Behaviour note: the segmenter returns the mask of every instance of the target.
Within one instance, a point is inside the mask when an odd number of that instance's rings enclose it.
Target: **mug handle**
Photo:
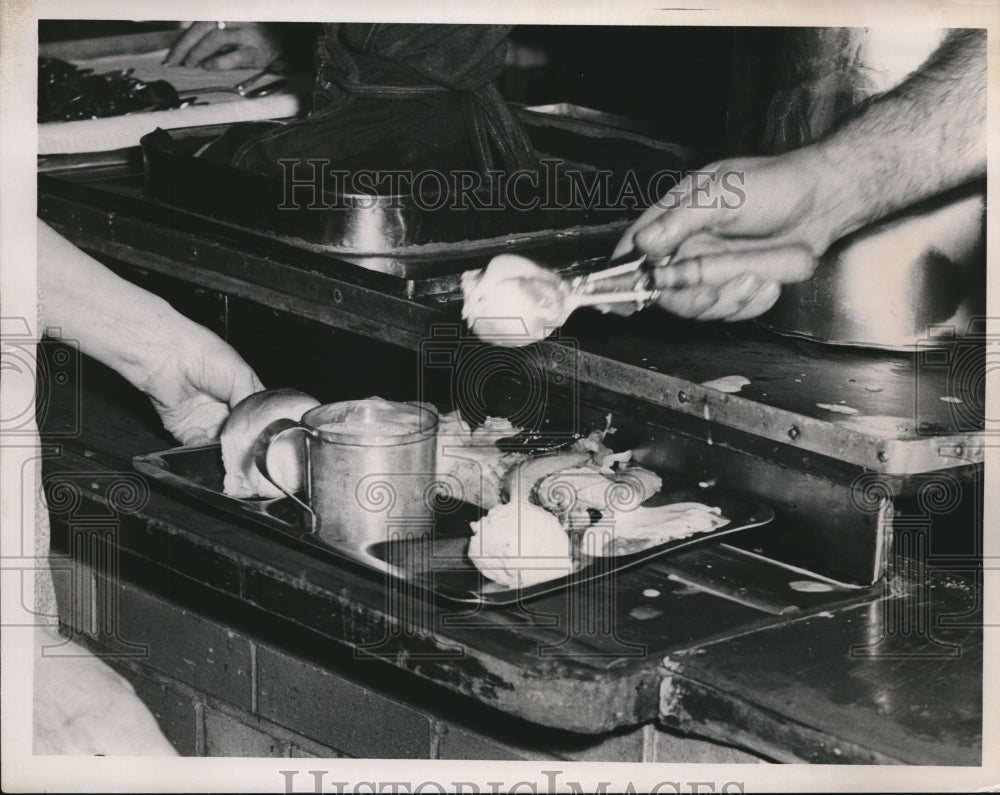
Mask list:
[[[317,531],[317,517],[314,511],[308,503],[311,489],[311,460],[307,449],[304,459],[305,470],[303,474],[303,481],[307,495],[307,502],[304,502],[287,490],[270,475],[267,464],[267,458],[272,443],[283,434],[293,431],[301,431],[312,437],[316,438],[316,433],[311,429],[304,426],[293,420],[286,418],[281,418],[273,421],[263,430],[254,443],[254,455],[255,465],[262,475],[285,495],[306,512],[309,518],[308,532],[314,535]]]

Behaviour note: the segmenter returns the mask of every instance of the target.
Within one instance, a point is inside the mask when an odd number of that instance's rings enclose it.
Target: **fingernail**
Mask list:
[[[781,285],[775,282],[771,282],[762,287],[762,292],[769,297],[773,297],[776,301],[781,293]]]
[[[760,286],[756,277],[752,274],[745,274],[740,277],[737,283],[738,289],[742,292],[758,289]]]
[[[767,301],[774,303],[780,295],[781,289],[781,285],[773,281],[765,281],[745,299],[744,304],[747,305],[756,300]]]
[[[651,226],[640,230],[636,234],[634,240],[636,247],[648,253],[650,248],[654,248],[660,239],[661,235],[656,227]]]

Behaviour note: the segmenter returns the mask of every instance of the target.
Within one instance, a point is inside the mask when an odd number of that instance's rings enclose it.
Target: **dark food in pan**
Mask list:
[[[38,57],[38,123],[61,122],[119,116],[139,112],[146,112],[178,108],[185,104],[172,84],[162,79],[147,83],[130,76],[129,70],[119,70],[96,75],[89,69],[82,69],[63,60],[47,57]]]

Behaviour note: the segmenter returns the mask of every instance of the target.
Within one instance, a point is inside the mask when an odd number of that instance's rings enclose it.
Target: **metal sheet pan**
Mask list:
[[[746,529],[768,524],[775,517],[772,509],[760,503],[712,488],[701,488],[676,480],[666,480],[658,499],[670,502],[699,501],[718,506],[731,523],[715,531],[669,542],[635,554],[595,560],[573,574],[518,589],[504,587],[485,578],[465,555],[470,535],[469,522],[481,517],[481,509],[466,503],[442,504],[431,537],[402,537],[378,543],[363,551],[325,544],[305,531],[298,508],[286,498],[267,500],[241,500],[224,495],[222,488],[224,474],[219,443],[194,447],[183,447],[135,457],[132,463],[138,471],[236,519],[250,519],[262,529],[309,554],[335,562],[351,562],[416,587],[428,593],[454,602],[490,605],[506,605],[586,583],[680,549],[708,542]]]
[[[594,124],[570,126],[545,114],[520,111],[542,165],[532,174],[492,172],[475,191],[458,185],[456,171],[434,196],[408,192],[409,181],[383,183],[383,173],[374,187],[347,190],[355,182],[326,174],[335,164],[287,173],[284,178],[247,171],[198,154],[212,141],[227,151],[271,126],[266,122],[229,128],[223,132],[201,128],[154,132],[142,138],[146,193],[153,198],[194,213],[281,238],[311,250],[321,249],[377,271],[411,262],[414,266],[476,251],[567,237],[583,239],[606,236],[611,248],[619,233],[650,203],[628,198],[637,186],[662,193],[678,180],[694,155],[682,148]],[[411,187],[426,186],[417,173]]]

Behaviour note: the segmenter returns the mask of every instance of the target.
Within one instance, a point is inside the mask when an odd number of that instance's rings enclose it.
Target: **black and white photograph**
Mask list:
[[[467,792],[998,791],[991,649],[995,652],[995,429],[1000,330],[990,312],[987,174],[999,3],[692,2],[686,5],[331,2],[152,4],[15,0],[1,7],[0,260],[4,791]]]

